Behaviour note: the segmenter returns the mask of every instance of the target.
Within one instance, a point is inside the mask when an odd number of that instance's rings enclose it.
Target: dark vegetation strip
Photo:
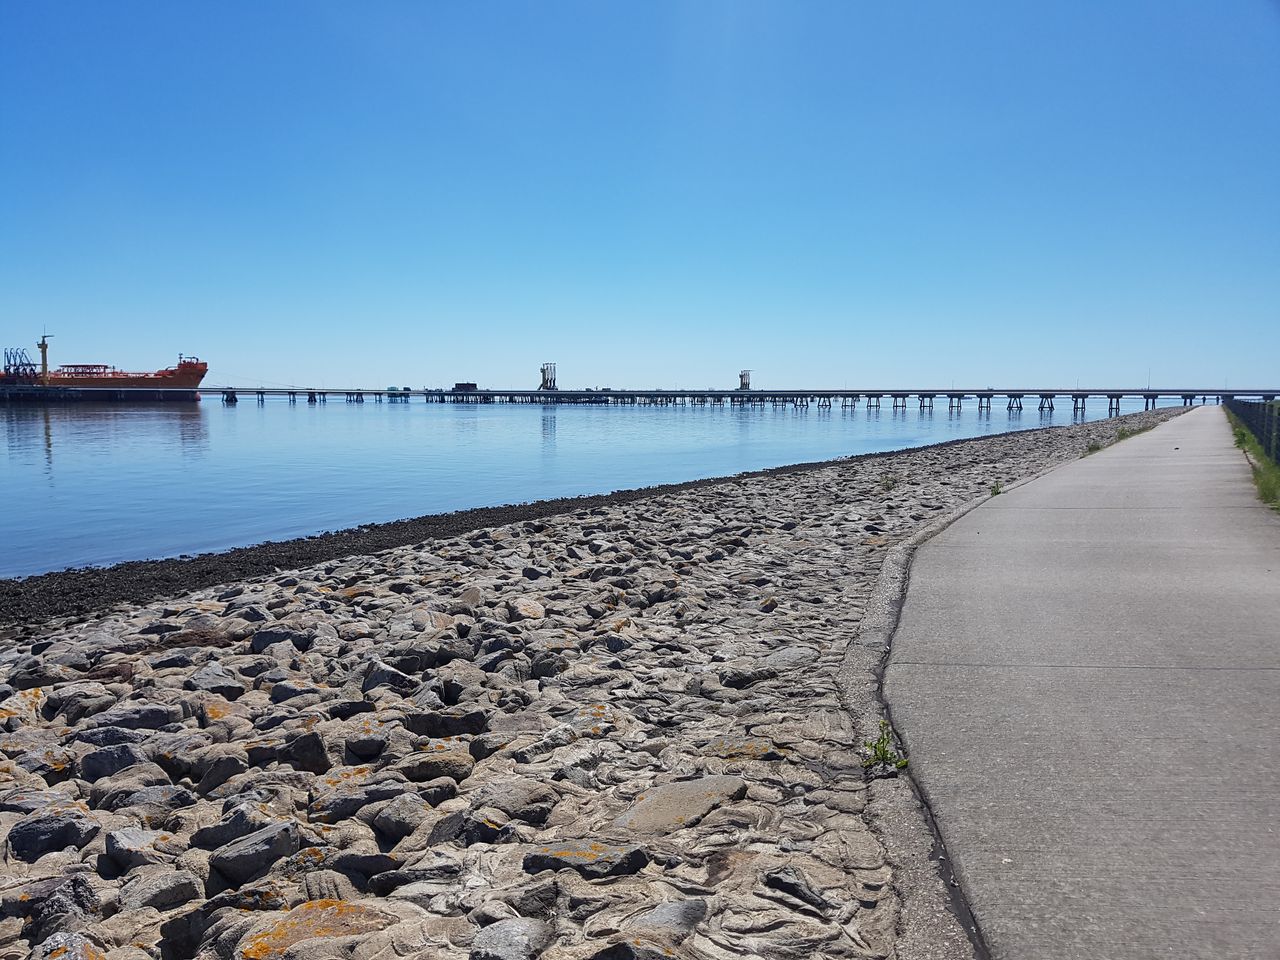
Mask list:
[[[897,450],[824,461],[789,465],[735,475],[583,496],[478,508],[362,526],[285,541],[276,541],[189,557],[125,562],[107,567],[70,569],[17,579],[0,579],[0,639],[22,635],[27,630],[59,618],[83,618],[122,604],[142,604],[228,582],[251,579],[349,557],[453,537],[480,529],[647,499],[754,477],[784,476],[823,468],[836,464],[875,460],[898,455]],[[928,445],[937,449],[990,438],[998,433]]]

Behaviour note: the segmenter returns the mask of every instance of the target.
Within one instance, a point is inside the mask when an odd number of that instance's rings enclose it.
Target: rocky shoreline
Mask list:
[[[0,642],[16,637],[33,626],[57,619],[87,617],[118,605],[138,605],[203,588],[312,566],[330,561],[458,536],[475,530],[650,499],[719,485],[730,479],[776,478],[827,468],[838,462],[868,463],[898,456],[902,450],[860,455],[847,460],[800,463],[744,473],[732,478],[712,478],[583,496],[477,508],[361,526],[283,541],[273,541],[217,552],[171,558],[122,562],[106,567],[73,568],[20,578],[0,579]],[[971,441],[962,438],[916,449],[940,449]]]
[[[285,572],[266,571],[80,621],[24,622],[0,650],[0,959],[382,960],[445,957],[503,960],[964,957],[973,952],[930,855],[930,834],[891,762],[865,767],[861,743],[878,737],[874,671],[882,643],[849,660],[887,554],[933,522],[1007,484],[1180,412],[1164,410],[1070,427],[1016,433],[591,503]]]

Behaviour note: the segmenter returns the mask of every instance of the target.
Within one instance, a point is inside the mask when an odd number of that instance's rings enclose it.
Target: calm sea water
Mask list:
[[[1070,407],[1051,416],[1032,410],[1010,415],[1002,406],[981,415],[971,400],[961,414],[916,411],[765,408],[679,408],[340,403],[313,406],[270,401],[228,407],[209,399],[192,405],[0,405],[7,449],[0,463],[0,577],[22,576],[70,567],[190,554],[451,510],[591,493],[731,474],[761,468],[927,444],[949,439],[1073,422]],[[1090,403],[1089,419],[1105,415],[1104,400]]]

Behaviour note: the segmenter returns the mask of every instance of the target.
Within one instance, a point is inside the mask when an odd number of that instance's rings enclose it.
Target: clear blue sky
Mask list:
[[[188,351],[211,361],[210,382],[536,385],[539,362],[558,361],[561,386],[731,386],[740,367],[754,367],[757,386],[1124,383],[1275,385],[1280,377],[1280,4],[1274,0],[1114,0],[1061,4],[924,0],[612,2],[20,2],[0,2],[0,341],[28,346],[48,328],[57,360],[155,368]]]

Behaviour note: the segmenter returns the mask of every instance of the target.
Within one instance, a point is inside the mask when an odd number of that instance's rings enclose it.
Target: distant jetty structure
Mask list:
[[[472,388],[468,389],[314,389],[225,387],[220,389],[224,403],[235,404],[243,396],[263,402],[269,397],[286,397],[290,402],[325,403],[332,399],[348,402],[409,402],[415,399],[431,403],[560,405],[569,404],[666,406],[730,406],[848,408],[880,409],[885,399],[893,411],[905,411],[913,400],[921,411],[933,410],[936,402],[946,401],[948,411],[961,411],[966,401],[990,412],[997,397],[1011,413],[1024,410],[1024,402],[1036,403],[1040,412],[1055,411],[1055,401],[1070,401],[1073,412],[1085,413],[1088,400],[1106,400],[1109,413],[1118,413],[1123,399],[1143,399],[1145,409],[1154,409],[1160,400],[1178,400],[1184,405],[1230,400],[1257,399],[1270,402],[1280,395],[1280,387],[1263,389],[1179,388],[1008,389],[1004,388],[963,389],[707,389],[633,390],[608,388],[573,390],[551,387],[533,390]]]
[[[1123,399],[1143,399],[1145,409],[1154,409],[1160,400],[1176,400],[1185,405],[1233,400],[1276,400],[1280,388],[1171,387],[1019,388],[924,388],[756,389],[751,386],[751,369],[740,370],[738,388],[632,390],[606,387],[573,390],[558,387],[556,363],[547,362],[540,367],[540,384],[536,389],[482,388],[474,381],[456,382],[452,388],[368,387],[317,388],[309,387],[210,386],[204,393],[218,393],[225,404],[236,404],[243,398],[263,403],[269,398],[281,398],[293,403],[325,404],[332,400],[351,403],[377,402],[408,403],[415,400],[430,403],[486,404],[695,406],[856,408],[879,409],[886,400],[893,411],[905,411],[913,401],[919,410],[928,411],[945,400],[948,411],[958,411],[971,402],[981,411],[990,411],[998,398],[1010,412],[1022,412],[1025,403],[1036,403],[1040,412],[1054,412],[1057,402],[1070,401],[1073,413],[1084,413],[1089,400],[1106,401],[1108,413],[1119,413]],[[190,389],[168,391],[150,385],[144,389],[121,386],[55,388],[29,384],[0,389],[0,402],[79,400],[122,401],[199,399]]]

